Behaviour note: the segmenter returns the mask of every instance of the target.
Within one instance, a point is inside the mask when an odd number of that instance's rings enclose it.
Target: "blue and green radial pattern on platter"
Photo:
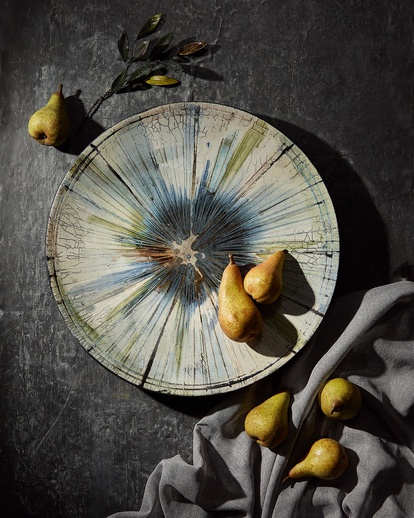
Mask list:
[[[54,200],[48,227],[47,254],[53,292],[69,328],[89,353],[113,372],[135,384],[152,390],[184,395],[201,395],[229,391],[253,382],[278,369],[306,344],[320,323],[329,305],[335,285],[339,259],[339,238],[334,209],[322,179],[304,154],[283,134],[260,119],[242,111],[210,103],[177,103],[156,108],[123,121],[101,135],[81,154],[65,177]],[[262,309],[265,327],[254,344],[235,344],[224,335],[217,322],[217,293],[222,274],[231,252],[243,272],[279,249],[286,249],[283,294],[276,303]]]

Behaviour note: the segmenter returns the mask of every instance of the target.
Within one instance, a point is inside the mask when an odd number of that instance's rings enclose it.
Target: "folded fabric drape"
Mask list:
[[[195,425],[192,464],[184,462],[178,455],[160,462],[148,479],[141,509],[115,513],[109,518],[187,518],[241,517],[256,518],[370,517],[391,518],[414,516],[414,283],[404,280],[362,292],[354,293],[335,300],[311,341],[279,372],[225,398],[219,406]],[[279,389],[290,389],[292,402],[288,437],[282,445],[273,450],[258,445],[244,433],[244,419],[248,411]],[[347,471],[336,480],[326,481],[311,479],[282,482],[289,469],[304,456],[313,442],[322,437],[334,437],[345,447],[349,460]],[[317,394],[323,382],[334,375],[348,378],[360,387],[363,401],[361,412],[350,421],[338,421],[325,417],[318,407]]]

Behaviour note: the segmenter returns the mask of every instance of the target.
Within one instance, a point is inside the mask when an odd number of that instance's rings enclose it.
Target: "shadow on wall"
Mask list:
[[[340,237],[340,262],[335,296],[343,295],[355,291],[367,289],[390,282],[388,244],[385,229],[380,216],[365,186],[356,173],[343,157],[324,142],[313,135],[285,121],[255,114],[279,130],[294,142],[307,156],[316,168],[324,181],[333,203],[338,221]]]

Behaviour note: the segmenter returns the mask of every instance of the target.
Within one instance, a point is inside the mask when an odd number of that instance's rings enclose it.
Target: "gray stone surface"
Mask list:
[[[414,187],[413,154],[414,132],[413,28],[414,10],[410,2],[397,1],[251,0],[205,2],[200,0],[126,2],[110,0],[3,0],[0,16],[0,140],[1,171],[0,408],[0,515],[6,517],[101,518],[114,511],[139,507],[147,477],[162,458],[180,454],[190,462],[193,424],[221,398],[183,399],[147,393],[117,378],[92,359],[73,338],[59,313],[50,291],[45,258],[45,234],[50,208],[57,188],[79,152],[102,130],[131,115],[157,105],[186,100],[218,102],[251,112],[279,128],[298,144],[318,168],[332,196],[340,224],[342,255],[336,295],[389,282],[395,277],[412,275],[414,240],[413,193]],[[46,102],[62,81],[74,130],[83,114],[106,89],[120,69],[116,40],[122,28],[134,34],[145,20],[158,11],[168,15],[163,32],[175,31],[176,41],[190,37],[208,40],[215,47],[192,75],[183,75],[181,87],[120,94],[106,101],[85,130],[60,149],[42,147],[27,136],[28,117]]]

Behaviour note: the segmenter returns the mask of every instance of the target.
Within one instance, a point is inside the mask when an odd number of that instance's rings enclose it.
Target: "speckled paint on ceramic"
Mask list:
[[[265,122],[247,113],[221,105],[189,102],[161,106],[125,120],[104,133],[81,154],[65,177],[54,200],[49,222],[47,241],[48,264],[54,296],[70,329],[87,351],[111,371],[133,383],[151,390],[184,395],[202,395],[229,391],[253,382],[278,369],[306,344],[318,326],[329,305],[336,281],[339,258],[339,239],[336,218],[331,201],[320,176],[306,157],[287,137]],[[254,343],[246,344],[234,343],[223,334],[217,320],[217,293],[222,273],[231,252],[243,273],[277,249],[287,250],[284,274],[284,288],[280,300],[269,306],[260,306],[264,319],[263,333]]]

